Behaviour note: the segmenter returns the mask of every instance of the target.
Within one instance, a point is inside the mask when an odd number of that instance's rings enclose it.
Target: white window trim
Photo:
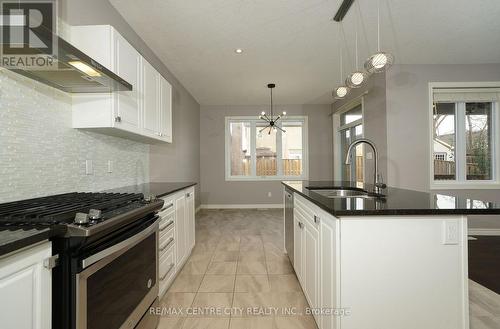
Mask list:
[[[332,117],[333,123],[333,137],[334,147],[333,151],[334,157],[334,180],[338,181],[342,180],[342,165],[345,160],[340,158],[341,150],[341,138],[340,134],[342,130],[361,124],[363,127],[363,138],[364,136],[366,127],[365,124],[365,114],[364,97],[365,93],[350,102],[345,104],[341,107],[334,113]],[[345,125],[341,125],[340,120],[340,115],[351,110],[361,104],[362,118],[360,119]],[[364,164],[363,167],[363,177],[366,177],[366,155],[363,159]]]
[[[428,118],[429,122],[428,126],[429,132],[429,169],[430,189],[500,189],[500,143],[494,137],[492,143],[493,158],[492,156],[493,179],[488,181],[479,181],[475,180],[465,181],[438,181],[434,180],[434,158],[433,154],[434,140],[434,133],[432,129],[434,117],[433,109],[434,89],[443,88],[463,89],[474,88],[495,88],[500,86],[500,81],[492,82],[430,82],[428,85],[429,90],[428,99]],[[499,102],[493,102],[492,135],[495,137],[500,136],[500,106]],[[461,168],[460,159],[456,158],[456,167]],[[458,174],[464,176],[464,170],[459,169]],[[457,140],[461,135],[456,128]],[[459,143],[457,143],[457,147],[464,147]],[[456,125],[460,124],[460,119],[458,119]]]
[[[224,132],[225,138],[225,181],[271,181],[294,180],[309,180],[309,155],[308,150],[309,146],[308,141],[308,116],[288,116],[282,120],[285,121],[302,121],[303,123],[302,139],[303,147],[302,170],[302,176],[286,176],[282,175],[282,134],[277,134],[276,142],[277,154],[277,167],[278,175],[274,176],[256,176],[256,158],[254,153],[256,148],[256,130],[254,129],[256,124],[262,121],[257,116],[231,116],[225,118],[225,128]],[[231,175],[230,160],[229,151],[230,153],[230,135],[229,130],[231,121],[240,121],[242,120],[252,120],[250,141],[251,163],[251,176],[235,176]]]

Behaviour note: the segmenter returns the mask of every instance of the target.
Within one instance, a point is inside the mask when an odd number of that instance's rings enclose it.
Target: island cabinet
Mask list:
[[[133,46],[110,25],[90,25],[86,26],[73,26],[71,30],[71,43],[101,64],[134,86],[132,90],[107,93],[74,94],[72,99],[73,117],[73,128],[86,129],[102,133],[143,141],[158,141],[172,143],[172,86]]]
[[[52,281],[51,266],[47,263],[52,254],[51,242],[46,241],[10,255],[0,258],[0,328],[29,329],[38,329],[51,328],[51,311]]]
[[[160,280],[159,289],[159,297],[163,296],[189,257],[195,244],[195,217],[194,186],[163,197],[164,205],[159,213],[160,219],[160,230],[158,247],[159,253],[159,276]]]
[[[319,329],[357,329],[361,328],[408,329],[469,329],[468,311],[467,244],[467,218],[460,215],[401,216],[391,215],[363,216],[357,215],[335,217],[295,192],[294,199],[294,268],[302,288],[311,307]]]

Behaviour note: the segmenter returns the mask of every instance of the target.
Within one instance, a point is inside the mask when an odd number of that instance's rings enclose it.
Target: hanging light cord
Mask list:
[[[273,90],[271,87],[271,96],[270,111],[271,121],[274,120],[273,113]]]
[[[377,46],[377,51],[380,52],[380,0],[377,0]]]

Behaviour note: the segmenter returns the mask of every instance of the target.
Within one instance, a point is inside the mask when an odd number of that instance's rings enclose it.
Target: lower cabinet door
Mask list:
[[[164,254],[160,256],[159,263],[159,295],[161,298],[172,282],[176,272],[175,263],[175,251],[174,253],[175,247],[174,243]]]
[[[29,329],[51,329],[51,287],[52,283],[51,270],[44,266],[44,260],[51,257],[51,243],[47,242],[4,258],[0,260],[0,328]]]
[[[340,292],[337,288],[339,278],[338,273],[338,265],[339,257],[337,256],[338,250],[337,246],[338,242],[338,220],[333,219],[329,220],[322,220],[320,223],[320,255],[319,259],[320,273],[320,288],[319,307],[326,312],[320,316],[318,325],[320,329],[336,329],[340,328],[340,316],[328,313],[339,307],[338,301]]]
[[[304,226],[304,243],[303,241],[304,249],[304,272],[303,276],[305,289],[305,293],[311,308],[317,308],[319,303],[318,301],[319,297],[319,231],[307,221]],[[314,317],[318,320],[317,316]]]
[[[176,264],[181,267],[187,256],[187,247],[188,245],[186,240],[187,236],[187,231],[188,227],[186,217],[186,200],[185,195],[182,191],[176,198],[175,202],[176,224],[176,244],[177,248],[176,257]]]
[[[298,279],[302,286],[304,285],[303,274],[303,239],[303,228],[304,222],[303,218],[299,212],[295,211],[294,214],[294,268]]]

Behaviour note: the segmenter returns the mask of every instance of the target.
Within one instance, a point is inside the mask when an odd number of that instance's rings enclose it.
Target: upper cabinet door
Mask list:
[[[116,70],[118,75],[133,85],[133,91],[122,91],[116,93],[115,112],[115,125],[120,128],[133,131],[139,129],[140,111],[139,112],[141,90],[140,85],[141,59],[141,55],[119,34],[115,32],[115,41]]]
[[[143,129],[149,134],[159,136],[160,127],[159,126],[160,121],[159,118],[159,105],[160,99],[159,94],[160,74],[145,60],[143,60]]]
[[[160,129],[161,137],[167,142],[172,143],[173,138],[172,125],[172,87],[170,83],[166,79],[161,76],[160,79]]]

